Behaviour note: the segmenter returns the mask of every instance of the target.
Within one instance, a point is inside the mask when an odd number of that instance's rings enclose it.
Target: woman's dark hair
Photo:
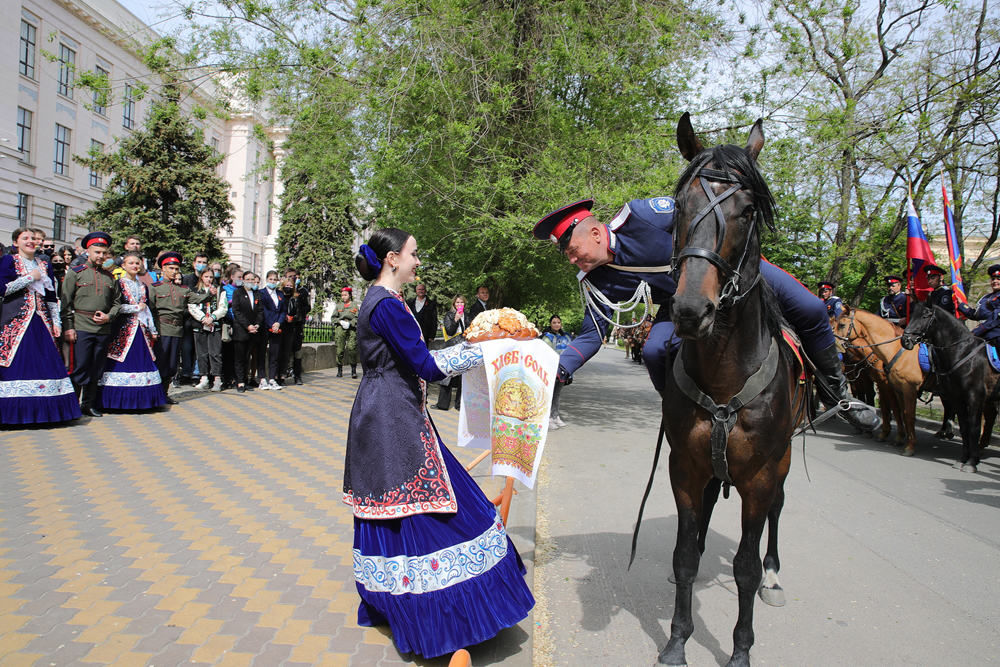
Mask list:
[[[12,233],[12,242],[16,243],[20,235],[26,232],[30,232],[34,236],[34,229],[25,227],[17,227]]]
[[[74,247],[70,245],[64,245],[58,250],[58,254],[63,255],[65,261],[65,253],[68,252],[70,253],[70,261],[76,257]]]
[[[126,251],[122,256],[122,261],[129,257],[133,257],[139,260],[141,265],[143,257],[141,253],[134,251]]]
[[[385,259],[389,252],[401,252],[403,247],[411,236],[408,232],[395,228],[378,229],[366,243],[375,254],[381,264],[385,265]],[[380,271],[370,267],[363,255],[357,254],[355,258],[355,265],[362,278],[367,281],[376,280]]]

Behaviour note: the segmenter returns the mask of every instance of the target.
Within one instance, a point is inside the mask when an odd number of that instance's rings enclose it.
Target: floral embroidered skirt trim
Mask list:
[[[140,410],[152,408],[166,404],[166,394],[158,370],[147,345],[142,338],[142,330],[137,327],[133,341],[125,358],[120,363],[108,357],[100,380],[96,402],[97,407],[108,409],[129,410]]]
[[[23,424],[57,422],[79,418],[81,414],[78,400],[64,366],[63,360],[50,333],[40,316],[33,315],[13,359],[8,367],[0,367],[0,424]]]
[[[389,520],[355,519],[354,558],[355,577],[361,600],[357,620],[363,627],[389,623],[398,651],[434,658],[484,641],[525,618],[535,601],[524,580],[525,568],[492,503],[444,445],[441,451],[458,500],[458,512],[445,514],[430,513]]]

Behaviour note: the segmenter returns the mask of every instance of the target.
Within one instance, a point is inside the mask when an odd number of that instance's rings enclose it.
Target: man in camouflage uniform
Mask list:
[[[82,244],[87,254],[87,261],[67,271],[62,287],[61,312],[65,340],[72,345],[71,360],[71,379],[80,396],[82,414],[94,417],[103,415],[92,406],[98,387],[98,383],[104,369],[112,321],[118,316],[121,305],[121,291],[119,282],[102,266],[107,258],[111,240],[108,234],[101,232],[92,232],[83,238]]]
[[[163,278],[153,283],[150,289],[150,308],[159,334],[154,345],[156,363],[169,404],[177,404],[176,400],[169,396],[169,389],[173,378],[177,373],[184,330],[184,320],[190,303],[199,304],[212,298],[211,293],[196,294],[179,281],[182,258],[180,254],[175,252],[161,253],[159,261]]]
[[[337,348],[337,358],[338,370],[337,377],[343,377],[343,367],[344,363],[350,363],[352,371],[351,378],[358,378],[356,369],[358,360],[357,345],[357,317],[359,308],[352,303],[353,288],[349,287],[344,287],[341,292],[342,303],[337,304],[333,319],[335,330],[334,338]]]

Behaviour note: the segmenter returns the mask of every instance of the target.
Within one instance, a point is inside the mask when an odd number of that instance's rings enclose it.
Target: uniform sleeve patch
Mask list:
[[[671,197],[658,197],[647,200],[654,212],[663,214],[675,212],[675,200]]]

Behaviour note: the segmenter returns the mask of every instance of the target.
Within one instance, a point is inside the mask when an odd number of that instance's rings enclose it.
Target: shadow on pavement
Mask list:
[[[632,533],[602,533],[564,536],[553,539],[561,560],[581,560],[592,569],[586,576],[577,579],[577,591],[584,614],[579,624],[585,630],[596,633],[605,629],[616,615],[624,611],[636,618],[645,634],[652,639],[659,651],[666,645],[674,607],[675,587],[668,579],[672,571],[672,554],[676,538],[677,516],[644,519],[638,543],[636,559],[631,568],[627,570]],[[732,560],[739,545],[733,540],[710,529],[694,590],[692,610],[695,629],[691,639],[710,651],[722,666],[730,659],[729,651],[708,629],[698,613],[701,607],[700,594],[710,589],[721,587],[728,590],[732,608],[728,611],[734,619],[738,611],[737,592],[732,575]],[[726,637],[725,646],[731,648],[731,641]]]

